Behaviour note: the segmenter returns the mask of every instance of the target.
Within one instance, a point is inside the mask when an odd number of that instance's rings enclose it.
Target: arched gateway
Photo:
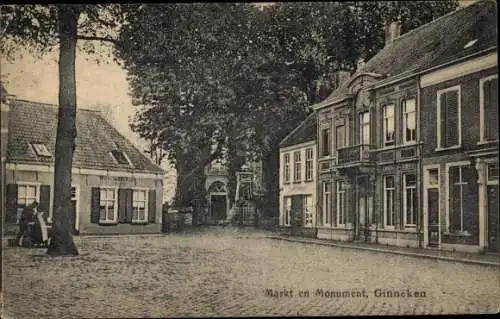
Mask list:
[[[226,186],[223,182],[219,181],[214,181],[210,186],[208,190],[209,195],[210,207],[210,216],[212,221],[216,221],[225,220],[227,216],[227,211],[229,206],[227,190]]]

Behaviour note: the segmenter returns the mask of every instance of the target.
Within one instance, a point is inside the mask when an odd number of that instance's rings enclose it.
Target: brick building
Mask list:
[[[495,1],[485,0],[457,10],[402,35],[399,24],[395,22],[386,28],[386,46],[367,62],[360,60],[355,74],[339,71],[342,83],[327,99],[313,106],[317,117],[317,179],[318,206],[317,215],[318,237],[337,240],[357,240],[402,246],[424,247],[476,251],[487,248],[498,251],[498,155],[497,10]]]

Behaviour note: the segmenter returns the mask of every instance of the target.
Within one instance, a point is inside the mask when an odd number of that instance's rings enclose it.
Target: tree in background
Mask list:
[[[120,6],[88,5],[13,5],[0,7],[0,22],[3,40],[0,45],[0,51],[12,60],[22,47],[26,47],[30,53],[41,56],[45,53],[55,50],[59,50],[59,106],[57,132],[55,150],[53,228],[53,233],[50,246],[46,252],[50,255],[78,255],[78,250],[72,237],[72,227],[69,216],[71,204],[71,172],[76,134],[76,93],[75,60],[78,40],[103,41],[117,43],[108,33],[120,25],[122,18]],[[95,47],[93,43],[84,43],[83,49],[89,53],[95,53]]]
[[[204,167],[214,159],[225,156],[229,167],[229,188],[233,198],[235,185],[235,173],[248,159],[263,160],[266,173],[265,182],[268,192],[268,209],[276,211],[278,179],[278,142],[304,119],[309,111],[307,107],[326,98],[335,87],[333,73],[340,69],[354,70],[358,57],[369,59],[384,46],[385,23],[395,20],[401,20],[404,32],[428,22],[456,8],[456,1],[412,2],[387,1],[380,2],[306,3],[276,3],[261,9],[249,4],[189,4],[147,5],[132,18],[121,35],[121,42],[128,44],[119,54],[128,70],[136,104],[145,106],[138,115],[132,129],[167,151],[178,172],[176,199],[179,204],[191,201],[194,194],[204,195]]]

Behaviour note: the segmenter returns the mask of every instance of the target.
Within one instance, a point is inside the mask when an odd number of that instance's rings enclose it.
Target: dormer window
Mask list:
[[[132,166],[132,165],[128,157],[125,152],[117,150],[113,150],[112,149],[111,154],[115,161],[119,164],[123,164]]]
[[[50,157],[52,156],[48,149],[46,145],[42,143],[31,143],[32,146],[38,156],[46,157]]]

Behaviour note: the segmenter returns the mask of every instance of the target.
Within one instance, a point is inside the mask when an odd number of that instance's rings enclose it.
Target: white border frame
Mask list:
[[[479,142],[480,144],[488,142],[493,142],[496,140],[485,140],[485,124],[484,95],[484,83],[495,78],[498,79],[498,74],[494,74],[480,79],[479,82],[479,95],[480,127],[480,140]]]
[[[445,150],[452,149],[460,148],[462,145],[462,136],[461,113],[461,85],[454,85],[456,86],[449,87],[445,89],[439,90],[436,93],[437,106],[436,110],[437,112],[436,121],[437,139],[436,143],[437,143],[435,151]],[[441,135],[441,107],[440,100],[441,94],[451,91],[458,91],[458,112],[457,116],[458,120],[458,144],[452,146],[444,147],[442,146]]]

